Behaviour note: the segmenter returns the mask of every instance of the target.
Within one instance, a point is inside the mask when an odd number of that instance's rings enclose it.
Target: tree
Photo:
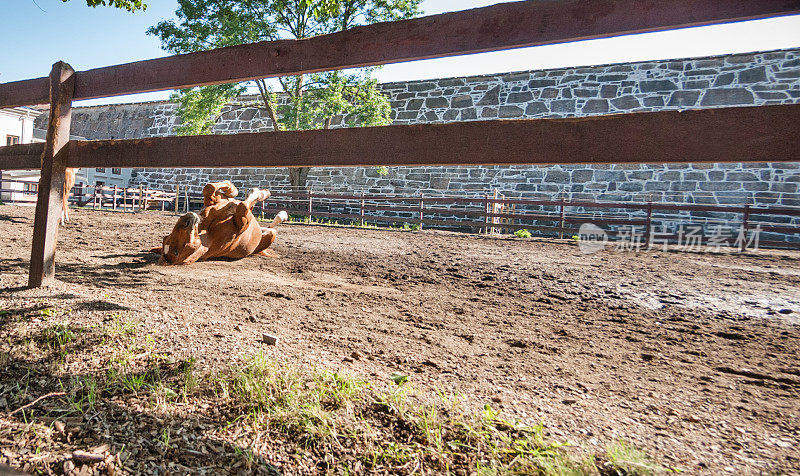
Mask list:
[[[146,11],[147,5],[141,0],[86,0],[87,6],[96,7],[101,5],[104,6],[111,6],[117,8],[124,9],[130,12],[134,12],[138,10]],[[65,3],[70,0],[61,0]]]
[[[164,21],[148,29],[148,34],[159,37],[165,50],[178,54],[267,40],[299,39],[346,30],[359,25],[409,18],[419,14],[421,0],[179,0],[178,21]],[[372,126],[389,124],[391,109],[387,98],[378,91],[376,82],[371,76],[372,68],[365,68],[353,73],[333,72],[279,77],[275,89],[265,78],[246,83],[184,89],[173,94],[172,99],[178,103],[178,113],[182,123],[177,132],[184,135],[210,133],[224,107],[254,83],[258,91],[259,103],[271,119],[275,132],[333,127],[334,118],[344,116],[342,126]],[[305,167],[294,167],[289,170],[291,186],[304,188],[309,169]],[[284,95],[286,99],[279,104],[277,95]]]

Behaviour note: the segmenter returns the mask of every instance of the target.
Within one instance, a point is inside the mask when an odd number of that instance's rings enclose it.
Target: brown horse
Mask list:
[[[255,254],[266,256],[275,256],[267,248],[274,242],[277,234],[276,227],[288,218],[287,212],[282,211],[276,216],[269,228],[262,229],[252,212],[255,203],[266,200],[270,195],[270,191],[254,189],[244,201],[234,199],[238,194],[236,187],[229,181],[206,184],[203,191],[205,208],[199,213],[189,212],[179,218],[171,233],[163,239],[162,246],[155,248],[151,251],[161,254],[160,264],[174,265],[187,264],[214,258],[224,258],[239,259]]]
[[[61,224],[69,223],[69,198],[70,192],[76,181],[76,176],[77,168],[66,168],[64,188],[62,204]]]

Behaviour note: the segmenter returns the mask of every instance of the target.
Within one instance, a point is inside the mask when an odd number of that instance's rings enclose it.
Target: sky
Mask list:
[[[15,7],[3,9],[3,27],[0,31],[0,83],[46,76],[54,62],[61,60],[68,62],[78,71],[98,67],[165,56],[157,38],[146,35],[147,28],[166,18],[173,18],[178,0],[148,0],[148,10],[134,14],[106,7],[88,8],[83,0],[72,0],[65,4],[60,0],[0,0],[4,7],[12,3]],[[375,73],[380,82],[386,82],[498,73],[504,72],[638,61],[705,56],[800,47],[800,15],[770,19],[537,47],[466,56],[387,65]],[[485,6],[502,2],[495,0],[423,0],[425,15]],[[167,98],[169,91],[76,102],[81,105],[153,100]]]

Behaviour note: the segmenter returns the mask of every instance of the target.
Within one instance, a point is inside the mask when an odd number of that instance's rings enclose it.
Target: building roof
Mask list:
[[[33,128],[33,139],[37,140],[46,141],[46,135],[47,131],[43,129]],[[81,136],[74,135],[70,135],[69,140],[86,140],[86,138]]]

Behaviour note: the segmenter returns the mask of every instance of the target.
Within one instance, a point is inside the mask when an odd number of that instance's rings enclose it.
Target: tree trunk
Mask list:
[[[289,167],[289,173],[290,183],[294,191],[305,191],[307,188],[307,177],[311,168],[309,167]]]

